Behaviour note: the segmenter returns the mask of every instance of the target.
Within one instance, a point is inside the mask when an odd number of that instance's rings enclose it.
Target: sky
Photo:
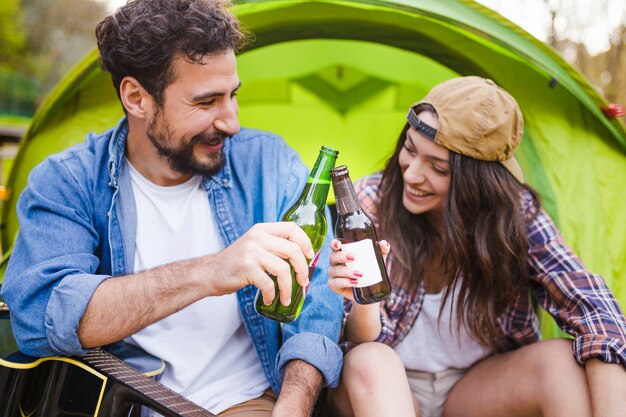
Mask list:
[[[558,33],[567,33],[567,37],[573,41],[584,42],[590,54],[594,55],[608,49],[610,45],[610,35],[621,22],[626,22],[626,0],[479,0],[477,1],[494,10],[515,23],[540,40],[546,41],[550,19],[550,13],[547,4],[558,7],[558,14],[569,18],[556,21]],[[101,0],[107,2],[111,10],[125,4],[127,0]]]

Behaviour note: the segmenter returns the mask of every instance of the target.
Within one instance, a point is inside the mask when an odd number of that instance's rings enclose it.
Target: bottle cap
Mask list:
[[[333,178],[342,175],[346,175],[349,173],[348,169],[346,165],[342,165],[335,168],[331,169],[330,174],[332,179]]]

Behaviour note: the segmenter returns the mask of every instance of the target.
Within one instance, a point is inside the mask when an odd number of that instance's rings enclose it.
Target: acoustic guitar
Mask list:
[[[153,379],[163,371],[163,362],[132,346],[119,344],[107,350],[96,348],[84,356],[70,357],[52,357],[36,358],[25,355],[18,351],[10,325],[9,312],[4,303],[0,302],[0,417],[140,417],[142,408],[148,408],[166,417],[215,417],[213,414]]]

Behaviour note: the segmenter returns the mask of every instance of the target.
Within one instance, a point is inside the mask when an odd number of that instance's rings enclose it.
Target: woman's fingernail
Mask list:
[[[346,256],[346,260],[351,261],[353,261],[355,259],[353,255],[351,254],[347,254]]]
[[[287,304],[282,304],[285,306],[289,306],[291,303],[291,298],[289,298],[286,303]]]
[[[354,285],[358,284],[358,280],[356,279],[351,279],[349,280],[350,284],[354,284]]]
[[[363,273],[360,271],[355,270],[353,273],[355,276],[359,277],[359,278],[363,276]]]

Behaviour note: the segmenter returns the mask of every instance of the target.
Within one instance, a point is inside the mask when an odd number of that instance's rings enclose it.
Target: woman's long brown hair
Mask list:
[[[402,202],[403,190],[403,176],[397,159],[406,139],[408,124],[402,132],[395,150],[383,173],[380,200],[377,209],[381,237],[391,242],[394,259],[390,276],[395,286],[409,289],[423,280],[424,266],[429,259],[442,259],[447,274],[442,307],[458,285],[457,314],[458,327],[463,323],[478,342],[498,351],[504,340],[496,320],[510,308],[527,284],[529,275],[528,264],[527,219],[522,215],[521,194],[523,188],[530,190],[539,208],[538,196],[530,187],[520,185],[500,163],[472,159],[450,151],[450,187],[446,197],[441,230],[436,229],[425,214],[413,214],[406,210]]]

